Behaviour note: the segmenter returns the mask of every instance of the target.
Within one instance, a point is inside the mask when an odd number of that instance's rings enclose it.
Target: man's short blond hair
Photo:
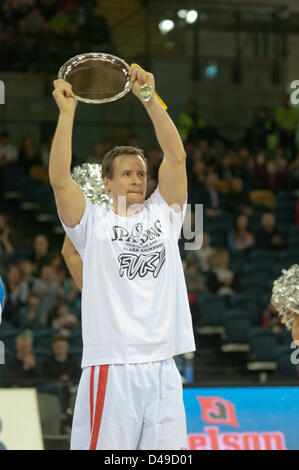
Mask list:
[[[135,155],[140,156],[143,160],[147,168],[147,161],[145,156],[143,150],[132,146],[117,146],[105,154],[102,161],[102,178],[108,177],[109,179],[113,179],[113,162],[116,157],[124,155]]]

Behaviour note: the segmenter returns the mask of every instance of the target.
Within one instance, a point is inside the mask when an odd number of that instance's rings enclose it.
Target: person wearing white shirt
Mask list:
[[[91,203],[71,177],[71,142],[76,102],[71,86],[63,80],[55,80],[53,95],[60,112],[50,154],[49,175],[61,223],[82,260],[82,327],[83,343],[82,372],[75,405],[70,449],[110,450],[187,449],[186,419],[182,394],[182,381],[172,356],[194,351],[195,346],[192,322],[183,270],[177,243],[186,209],[187,195],[186,156],[179,134],[168,114],[155,94],[148,102],[141,101],[153,123],[157,138],[164,155],[159,171],[157,188],[146,201],[147,165],[142,150],[134,147],[116,147],[106,154],[102,163],[102,175],[105,188],[111,195],[114,204],[108,211]],[[129,71],[132,82],[132,91],[138,98],[141,86],[146,83],[156,89],[153,75],[133,65]]]
[[[10,144],[10,136],[8,132],[6,131],[2,131],[0,135],[0,167],[2,167],[12,163],[16,162],[18,158],[18,153],[16,145]]]

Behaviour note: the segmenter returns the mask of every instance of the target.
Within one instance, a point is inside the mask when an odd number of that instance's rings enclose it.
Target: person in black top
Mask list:
[[[270,212],[265,212],[261,217],[261,226],[260,230],[256,233],[256,248],[261,249],[281,249],[286,248],[286,242],[284,238],[277,228],[275,216]]]
[[[23,387],[27,386],[31,387],[36,385],[36,381],[39,379],[40,373],[39,366],[35,356],[32,351],[33,345],[33,336],[31,330],[27,330],[16,337],[15,345],[16,349],[16,356],[9,359],[5,367],[4,380],[9,385],[18,385]]]
[[[71,394],[70,388],[74,385],[78,383],[81,372],[81,368],[75,359],[68,354],[69,348],[69,342],[67,338],[60,334],[54,336],[52,344],[53,355],[44,361],[41,368],[43,377],[49,379],[53,382],[58,382],[62,390],[66,410],[68,407],[69,401]]]

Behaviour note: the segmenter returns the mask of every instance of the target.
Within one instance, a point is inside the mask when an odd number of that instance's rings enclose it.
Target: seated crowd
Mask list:
[[[284,147],[278,146],[271,152],[266,148],[255,151],[242,144],[237,147],[229,146],[219,153],[213,143],[206,140],[188,140],[184,141],[187,155],[188,201],[191,207],[191,223],[194,227],[194,204],[203,204],[203,228],[202,247],[198,250],[185,250],[186,233],[182,229],[182,236],[179,241],[192,315],[198,315],[196,307],[198,300],[204,292],[229,297],[243,291],[242,265],[231,262],[240,254],[244,255],[243,264],[254,250],[267,250],[276,254],[290,248],[288,240],[288,229],[299,225],[298,184],[299,152],[289,157]],[[61,253],[51,249],[51,241],[45,234],[39,233],[34,236],[31,253],[20,258],[18,247],[22,234],[14,220],[10,220],[9,214],[1,213],[0,218],[0,243],[1,273],[7,290],[7,294],[1,329],[11,327],[19,332],[11,349],[5,378],[15,385],[19,379],[57,379],[62,389],[58,393],[64,410],[70,384],[78,383],[80,363],[71,357],[68,351],[72,340],[72,332],[80,330],[81,294],[67,270]],[[5,187],[5,169],[11,165],[22,168],[32,178],[32,168],[39,167],[42,171],[35,174],[45,186],[49,185],[46,174],[48,165],[49,144],[39,149],[31,136],[26,136],[18,149],[11,141],[9,133],[3,131],[0,138],[0,162],[1,188]],[[148,197],[156,187],[159,167],[163,156],[157,145],[147,149],[148,161]],[[52,330],[51,347],[48,343],[48,354],[38,357],[35,342],[43,330]],[[115,144],[107,139],[96,144],[93,153],[86,160],[93,163],[101,163],[103,155]],[[277,312],[268,304],[265,312],[261,314],[260,326],[273,327],[278,325]],[[282,193],[290,197],[288,205],[279,208],[279,197]],[[124,144],[141,146],[136,135],[132,135]],[[201,238],[201,233],[194,233],[195,238]],[[47,386],[41,382],[40,387]]]
[[[49,70],[53,69],[52,59],[56,65],[60,57],[66,57],[77,54],[92,44],[104,45],[110,43],[110,33],[106,18],[97,14],[96,9],[97,3],[93,0],[82,2],[75,0],[5,0],[1,2],[0,17],[0,49],[2,58],[0,68],[4,70],[28,70],[34,63],[39,64],[39,69],[43,67]],[[14,61],[9,60],[13,55]],[[63,43],[63,51],[60,49]]]

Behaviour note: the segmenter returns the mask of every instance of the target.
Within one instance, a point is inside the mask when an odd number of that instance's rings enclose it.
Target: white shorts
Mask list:
[[[71,450],[182,450],[187,448],[187,440],[186,421],[181,377],[173,358],[162,361],[133,364],[117,364],[88,367],[83,369],[78,389],[74,413],[71,440]]]

